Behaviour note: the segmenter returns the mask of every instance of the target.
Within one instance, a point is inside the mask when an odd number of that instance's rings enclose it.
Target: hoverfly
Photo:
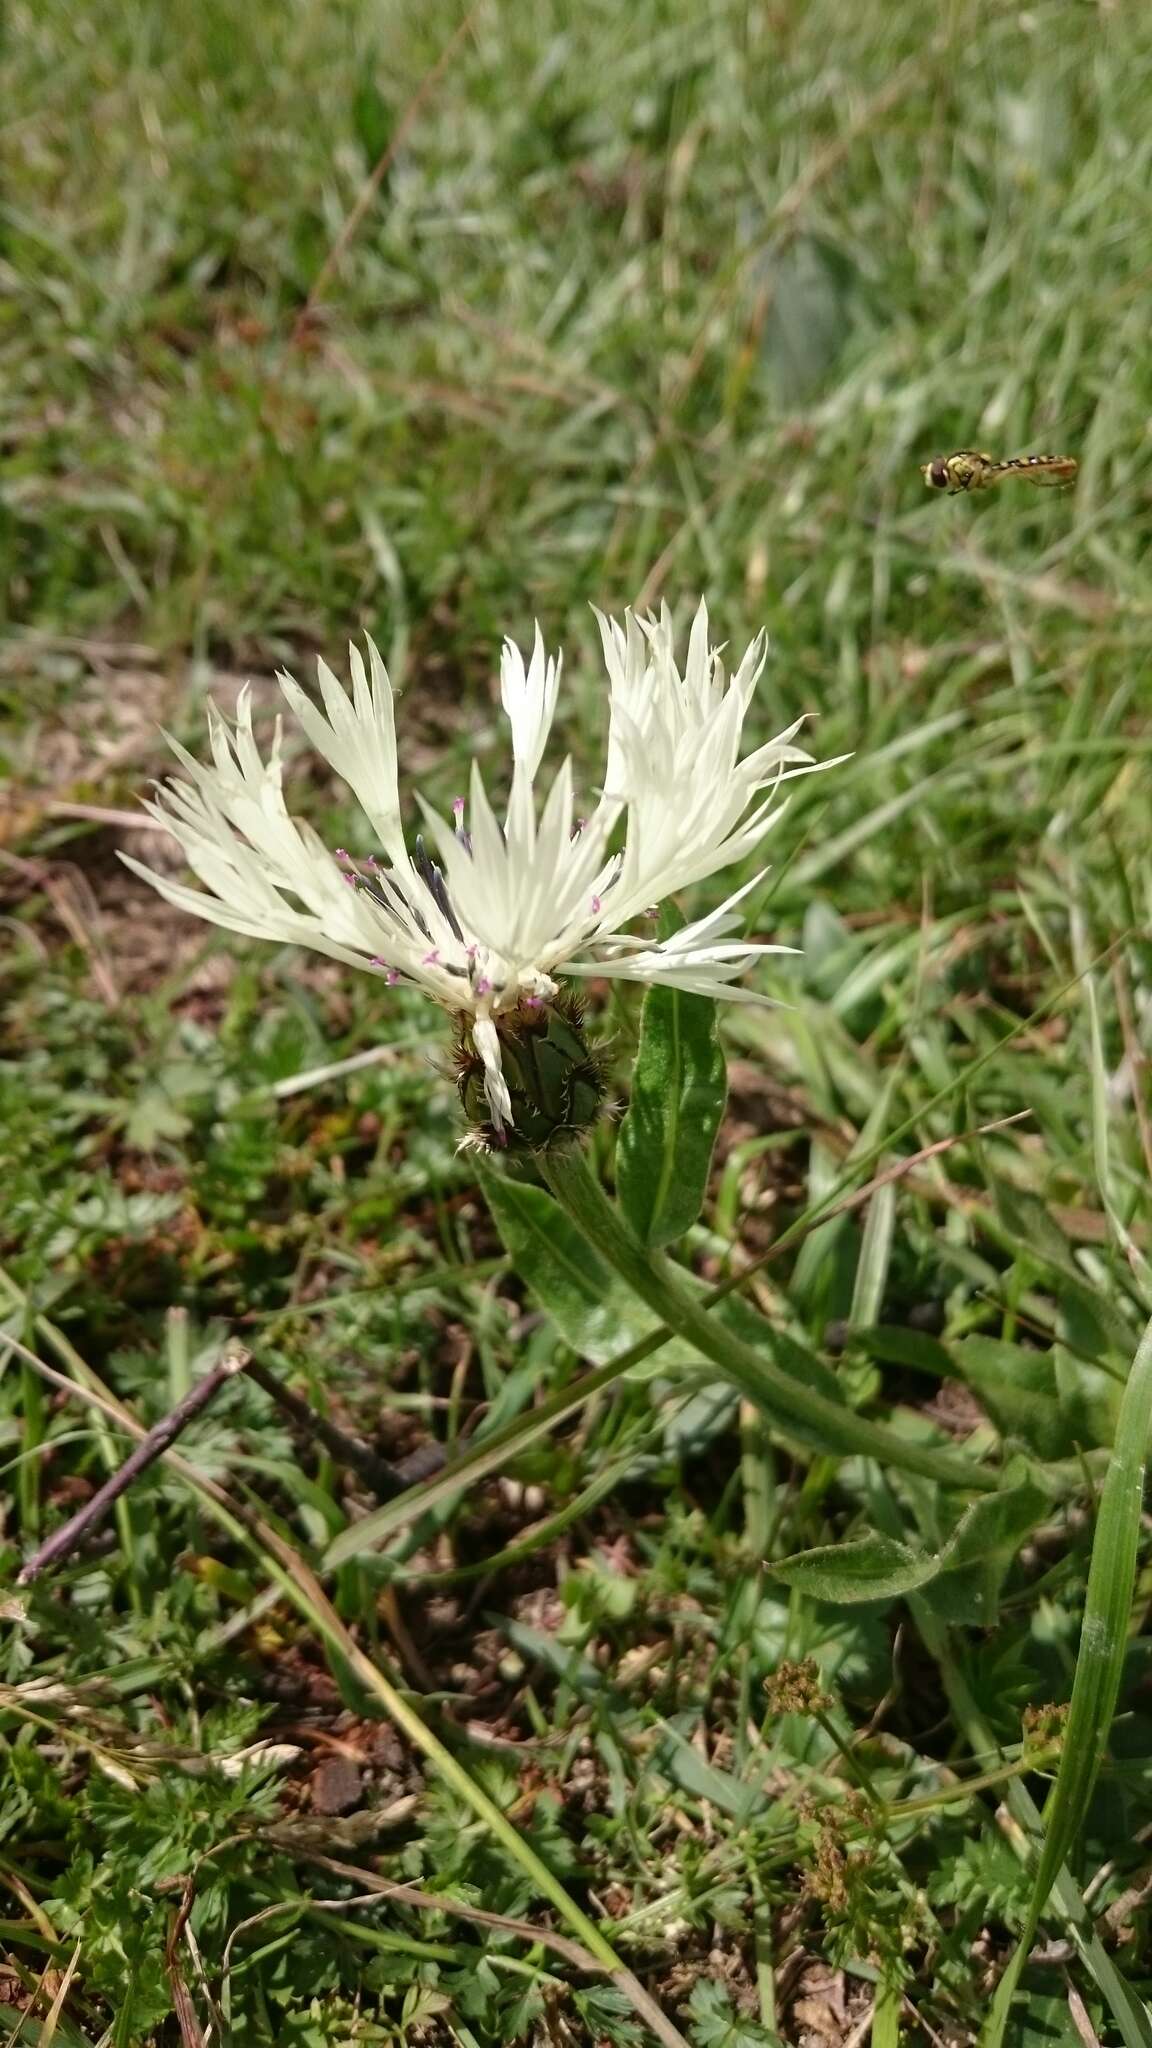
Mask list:
[[[1009,477],[1022,477],[1039,486],[1057,487],[1070,485],[1075,479],[1078,467],[1076,459],[1068,456],[1027,456],[998,461],[985,453],[969,450],[961,450],[945,458],[937,458],[921,468],[927,486],[954,494],[989,488]]]

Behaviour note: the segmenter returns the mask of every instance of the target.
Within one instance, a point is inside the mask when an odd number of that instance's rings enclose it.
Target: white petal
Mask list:
[[[350,648],[353,689],[352,700],[324,661],[316,665],[326,718],[291,677],[283,672],[278,678],[283,695],[317,750],[326,758],[356,794],[372,826],[375,839],[395,859],[402,846],[392,691],[386,668],[372,640],[368,641],[371,681],[370,685],[359,650]]]
[[[501,702],[510,722],[515,764],[523,767],[530,782],[538,768],[554,716],[561,671],[561,659],[546,658],[540,627],[536,623],[532,657],[526,669],[521,650],[510,640],[505,640],[501,665]]]

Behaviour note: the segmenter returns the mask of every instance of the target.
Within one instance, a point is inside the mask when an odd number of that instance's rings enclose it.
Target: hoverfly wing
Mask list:
[[[1032,480],[1039,488],[1067,488],[1075,482],[1078,471],[1078,464],[1075,458],[1048,458],[1043,465],[1037,464],[1032,473]]]

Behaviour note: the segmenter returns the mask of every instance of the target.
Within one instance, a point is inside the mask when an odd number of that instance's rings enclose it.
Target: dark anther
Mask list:
[[[357,885],[383,909],[389,914],[416,928],[424,938],[430,938],[427,926],[417,909],[409,902],[400,885],[392,874],[385,875],[377,865],[369,875],[357,874]]]
[[[442,871],[429,856],[421,834],[416,837],[413,865],[424,881],[437,905],[445,917],[457,939],[463,943],[463,933],[453,910]]]

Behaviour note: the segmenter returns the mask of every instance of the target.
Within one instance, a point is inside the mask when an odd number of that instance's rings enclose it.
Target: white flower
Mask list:
[[[546,657],[538,628],[530,662],[508,641],[501,661],[501,698],[513,740],[511,790],[503,823],[495,815],[474,762],[468,801],[455,800],[450,821],[420,800],[431,848],[418,837],[410,854],[402,829],[391,684],[376,648],[351,649],[351,696],[322,661],[318,669],[322,709],[286,674],[279,678],[284,697],[312,743],[352,788],[368,821],[371,850],[328,850],[309,826],[290,817],[282,793],[280,721],[266,762],[253,737],[249,691],[242,691],[234,730],[210,707],[211,767],[171,742],[188,778],[164,785],[147,808],[179,841],[203,889],[182,885],[124,858],[172,904],[242,935],[306,945],[340,961],[420,988],[466,1023],[485,1072],[485,1092],[496,1132],[513,1120],[496,1023],[551,1001],[560,976],[607,976],[746,1001],[768,1000],[736,983],[762,954],[792,950],[739,938],[738,904],[760,875],[712,913],[661,942],[625,928],[664,897],[745,858],[780,817],[779,783],[819,765],[792,743],[800,723],[741,758],[743,720],[767,657],[759,635],[730,679],[710,643],[703,601],[693,623],[684,674],[677,667],[670,617],[599,621],[612,694],[605,787],[591,817],[576,819],[571,763],[563,762],[540,803],[534,785],[556,706],[561,661]]]

